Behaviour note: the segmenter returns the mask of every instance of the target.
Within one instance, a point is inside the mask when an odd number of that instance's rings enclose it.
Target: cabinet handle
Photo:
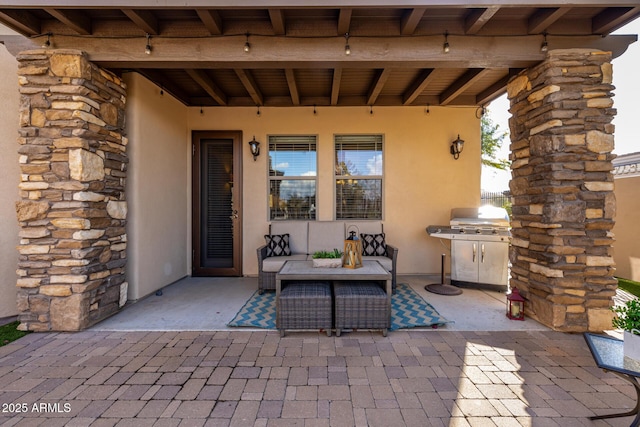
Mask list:
[[[481,263],[484,263],[485,253],[485,244],[482,244],[481,247]]]
[[[473,246],[473,262],[477,261],[476,260],[477,250],[477,244],[474,243]]]

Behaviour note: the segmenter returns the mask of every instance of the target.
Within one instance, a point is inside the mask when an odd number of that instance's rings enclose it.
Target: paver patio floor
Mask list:
[[[383,338],[379,332],[352,332],[336,338],[313,332],[294,332],[281,339],[277,331],[145,332],[96,332],[31,334],[0,349],[0,425],[5,426],[327,426],[582,426],[629,425],[630,417],[604,421],[589,421],[588,416],[627,410],[636,404],[632,388],[619,378],[596,368],[582,335],[547,331],[407,331],[395,331]]]

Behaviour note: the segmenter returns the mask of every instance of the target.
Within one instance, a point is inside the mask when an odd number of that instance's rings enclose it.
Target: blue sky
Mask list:
[[[625,53],[613,61],[614,106],[617,110],[617,114],[613,122],[616,126],[615,135],[615,144],[614,153],[619,155],[636,152],[640,152],[640,118],[638,112],[639,108],[638,103],[640,99],[640,81],[637,77],[637,70],[640,66],[640,40],[631,45]],[[488,108],[490,116],[494,123],[499,125],[501,130],[508,131],[509,103],[505,95],[490,103]],[[497,172],[483,168],[482,188],[491,191],[500,191],[508,189],[508,182],[510,178],[510,172]],[[637,19],[614,33],[615,34],[640,34],[640,19]],[[503,145],[501,157],[507,158],[509,153],[509,143],[507,139]]]

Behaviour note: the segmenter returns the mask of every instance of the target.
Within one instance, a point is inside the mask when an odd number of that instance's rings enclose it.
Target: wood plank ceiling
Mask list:
[[[634,38],[616,38],[609,33],[640,16],[640,0],[577,0],[572,2],[544,0],[479,1],[480,6],[466,6],[457,1],[411,1],[371,0],[372,6],[361,6],[364,2],[342,1],[339,6],[300,0],[240,0],[235,2],[184,0],[122,2],[117,0],[94,2],[69,0],[60,2],[8,1],[0,4],[0,22],[21,34],[20,49],[37,48],[48,40],[52,48],[73,48],[85,51],[93,61],[118,73],[137,71],[189,106],[293,106],[484,105],[504,93],[508,79],[520,70],[541,61],[546,53],[543,48],[593,47],[611,50],[618,56]]]

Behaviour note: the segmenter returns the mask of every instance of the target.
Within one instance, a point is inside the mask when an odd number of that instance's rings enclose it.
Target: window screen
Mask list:
[[[270,220],[316,219],[316,189],[317,167],[316,136],[269,136],[269,204]]]
[[[383,157],[383,140],[382,135],[335,135],[335,151],[336,209],[336,219],[382,219]]]

